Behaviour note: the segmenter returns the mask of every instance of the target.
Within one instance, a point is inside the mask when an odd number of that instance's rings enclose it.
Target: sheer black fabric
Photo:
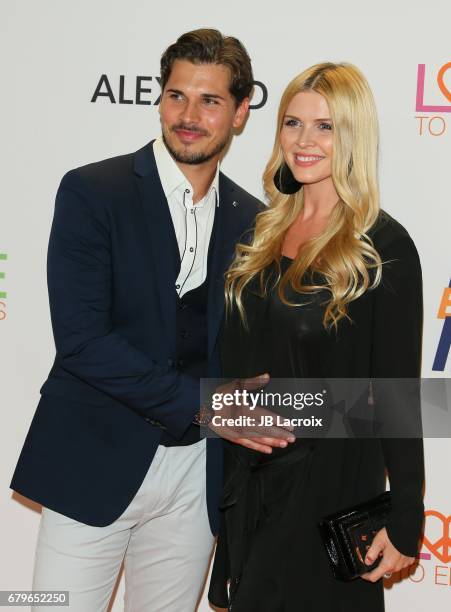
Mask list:
[[[210,601],[220,607],[228,607],[230,594],[232,612],[341,612],[364,609],[368,612],[383,612],[383,582],[373,583],[358,579],[346,584],[332,577],[316,524],[322,516],[373,497],[385,490],[385,469],[389,475],[393,499],[393,509],[387,528],[389,538],[399,551],[412,557],[416,554],[423,516],[422,487],[424,478],[422,441],[417,439],[371,439],[298,440],[286,449],[278,449],[268,456],[225,442],[225,486],[222,501],[222,525],[218,541],[209,594]],[[249,324],[245,330],[236,308],[224,322],[221,336],[223,377],[249,377],[268,372],[272,377],[343,378],[399,377],[414,378],[420,375],[422,315],[422,288],[420,263],[414,244],[405,229],[384,212],[370,234],[384,264],[381,284],[349,305],[350,320],[341,320],[337,330],[325,331],[322,322],[327,291],[302,297],[288,289],[289,300],[306,302],[301,308],[283,305],[274,287],[264,298],[258,296],[255,284],[248,287],[243,297]],[[290,266],[290,260],[282,256],[281,267]]]

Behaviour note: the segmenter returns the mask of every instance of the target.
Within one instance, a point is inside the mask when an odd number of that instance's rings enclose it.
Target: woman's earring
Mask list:
[[[294,177],[293,173],[284,161],[276,172],[274,176],[274,184],[278,191],[284,194],[289,195],[296,193],[302,187],[302,183],[298,182]]]

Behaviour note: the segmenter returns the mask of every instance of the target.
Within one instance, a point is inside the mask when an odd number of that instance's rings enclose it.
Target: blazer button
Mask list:
[[[174,364],[174,360],[170,358],[168,358],[167,362],[170,367],[172,367]]]
[[[189,332],[186,330],[182,330],[180,333],[181,338],[185,339],[189,337]]]
[[[177,363],[177,364],[180,368],[183,367],[184,364],[184,360],[183,359],[179,359]]]

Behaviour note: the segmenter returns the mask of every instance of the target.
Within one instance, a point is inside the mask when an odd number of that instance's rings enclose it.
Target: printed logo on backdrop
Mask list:
[[[111,78],[106,74],[102,74],[98,81],[91,99],[92,104],[102,100],[113,104],[128,104],[157,106],[159,104],[161,95],[161,80],[160,76],[130,76],[120,75],[118,79],[116,77]],[[266,85],[260,81],[254,81],[254,93],[250,107],[253,110],[261,108],[266,104],[268,97],[268,91]]]
[[[419,135],[441,136],[446,133],[448,118],[446,114],[451,113],[451,62],[447,62],[438,67],[430,64],[418,64],[417,79],[416,102],[415,110],[420,113],[428,113],[414,116],[418,121]]]
[[[419,562],[400,572],[401,578],[408,578],[411,582],[418,583],[427,583],[432,584],[438,587],[451,587],[451,535],[450,531],[451,521],[451,516],[434,509],[425,510],[425,529],[421,551],[419,555]]]
[[[6,302],[7,294],[4,281],[6,276],[6,272],[4,270],[4,265],[7,259],[7,254],[0,252],[0,321],[5,320],[7,316],[7,312],[6,310],[7,306]]]
[[[432,368],[435,371],[444,371],[451,348],[451,280],[450,278],[449,286],[444,288],[437,316],[437,318],[443,320],[443,325],[435,356]]]
[[[436,532],[434,540],[431,541],[425,532],[423,541],[425,548],[437,559],[443,563],[448,564],[451,562],[451,539],[450,535],[451,516],[446,516],[435,510],[429,510],[425,512],[426,521],[428,535],[433,530],[432,528],[428,529],[431,522],[435,522]],[[427,552],[425,556],[429,556]]]

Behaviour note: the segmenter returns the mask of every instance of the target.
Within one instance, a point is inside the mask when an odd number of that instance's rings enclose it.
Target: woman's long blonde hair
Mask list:
[[[321,63],[313,66],[294,78],[287,87],[280,102],[273,152],[263,175],[264,188],[269,201],[268,209],[257,215],[252,244],[239,243],[236,247],[235,259],[226,274],[226,303],[229,310],[235,303],[245,324],[246,318],[242,300],[243,289],[255,276],[259,278],[260,295],[266,294],[268,277],[264,270],[274,262],[278,271],[277,282],[280,299],[287,305],[300,306],[287,300],[285,293],[288,282],[297,293],[313,293],[325,288],[331,293],[324,312],[323,323],[325,328],[336,327],[339,320],[347,316],[347,305],[379,282],[381,275],[381,260],[367,233],[376,221],[380,210],[377,174],[378,130],[376,111],[372,93],[365,78],[357,68],[350,64]],[[283,275],[280,267],[281,249],[286,232],[301,212],[304,204],[303,189],[292,195],[279,193],[274,184],[274,177],[284,161],[280,141],[280,133],[288,106],[294,96],[302,91],[316,91],[327,100],[333,125],[332,179],[340,200],[331,213],[327,227],[321,235],[305,243],[296,258]],[[325,284],[314,284],[312,275],[306,278],[306,272],[319,273]]]

